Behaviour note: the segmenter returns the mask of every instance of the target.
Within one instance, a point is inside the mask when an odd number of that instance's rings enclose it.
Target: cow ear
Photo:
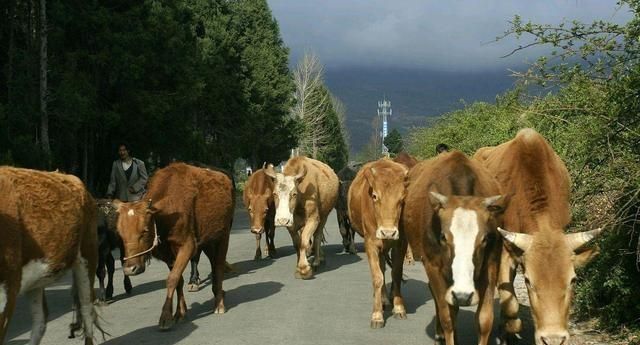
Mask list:
[[[592,247],[584,247],[580,248],[580,251],[574,251],[574,255],[572,256],[572,260],[575,268],[577,269],[581,268],[587,264],[596,257],[599,253],[599,248],[597,245]]]
[[[509,200],[508,196],[498,195],[485,198],[483,202],[487,210],[493,213],[498,214],[503,213],[506,208],[508,204]]]
[[[112,202],[113,209],[117,212],[115,213],[120,213],[120,212],[123,202],[117,199],[114,199]]]
[[[306,175],[307,171],[306,166],[303,165],[301,171],[299,171],[297,175],[295,175],[294,179],[298,182],[300,182]]]
[[[274,180],[276,179],[276,173],[274,170],[274,169],[273,165],[269,164],[264,171],[266,175],[270,177]]]
[[[430,191],[429,193],[429,197],[432,207],[436,210],[443,208],[445,208],[447,203],[448,203],[448,198],[445,196],[439,193],[434,191]]]

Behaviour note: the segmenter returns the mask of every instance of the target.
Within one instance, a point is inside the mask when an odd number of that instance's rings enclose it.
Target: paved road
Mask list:
[[[225,278],[227,314],[212,315],[213,297],[210,284],[206,282],[199,292],[186,293],[188,309],[187,320],[165,333],[156,328],[165,294],[165,279],[168,272],[164,263],[154,260],[144,274],[132,278],[134,288],[132,296],[125,296],[122,284],[122,271],[118,268],[115,277],[115,302],[101,308],[105,327],[111,335],[102,344],[223,344],[227,345],[244,344],[274,345],[279,344],[313,345],[330,344],[432,344],[434,332],[434,304],[428,291],[424,269],[418,264],[405,267],[406,283],[403,288],[408,315],[408,320],[396,320],[386,311],[387,324],[384,329],[373,330],[369,328],[372,305],[372,291],[369,269],[360,239],[358,255],[343,254],[335,214],[331,214],[326,229],[328,243],[325,248],[327,263],[322,267],[313,280],[303,281],[294,278],[295,256],[287,230],[278,227],[275,241],[279,252],[279,258],[254,261],[255,237],[248,232],[248,219],[244,209],[238,209],[232,232],[228,259],[239,273]],[[81,344],[79,339],[67,340],[68,326],[71,320],[69,282],[68,277],[46,291],[50,314],[48,326],[42,345]],[[28,343],[30,328],[29,306],[21,299],[9,328],[8,345],[22,345]],[[466,308],[458,315],[460,344],[476,344],[472,309]],[[199,268],[205,277],[211,271],[204,256]],[[533,340],[528,324],[525,339]],[[390,282],[390,268],[386,274]],[[524,345],[532,342],[522,341]]]

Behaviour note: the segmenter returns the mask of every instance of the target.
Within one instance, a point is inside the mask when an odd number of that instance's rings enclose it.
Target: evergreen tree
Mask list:
[[[389,152],[395,155],[402,151],[403,151],[403,141],[402,136],[398,130],[394,128],[388,134],[384,139],[384,145],[388,148]]]

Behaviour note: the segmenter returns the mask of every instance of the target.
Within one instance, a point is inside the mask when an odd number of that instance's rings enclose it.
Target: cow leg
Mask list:
[[[383,315],[383,289],[385,289],[384,284],[384,273],[381,269],[381,266],[384,265],[384,259],[380,262],[381,257],[380,249],[373,240],[365,237],[365,249],[367,256],[371,273],[373,289],[373,309],[371,318],[370,327],[375,329],[384,327],[385,323]]]
[[[259,260],[262,258],[261,241],[262,235],[260,234],[255,234],[256,242],[256,252],[255,250],[254,260]]]
[[[315,270],[325,262],[324,253],[322,249],[322,242],[324,238],[324,233],[323,229],[324,229],[325,222],[321,222],[318,226],[314,234],[314,239],[313,243],[315,256],[312,265]]]
[[[177,297],[177,302],[176,311],[174,316],[174,320],[176,323],[184,319],[186,315],[187,308],[183,288],[184,284],[184,280],[182,276],[181,276],[179,281],[176,287]]]
[[[105,297],[107,301],[113,299],[113,292],[114,288],[113,285],[113,281],[115,269],[115,260],[110,250],[106,256],[106,260],[107,280],[106,294]],[[125,275],[125,289],[126,287],[126,280],[130,278]],[[126,292],[130,294],[130,289]]]
[[[172,313],[173,296],[184,271],[191,258],[192,258],[195,250],[195,244],[193,240],[188,240],[178,249],[176,257],[166,281],[167,293],[159,321],[159,328],[162,330],[169,330],[173,325],[174,321]]]
[[[105,287],[104,280],[106,276],[106,270],[105,255],[104,251],[100,250],[98,258],[98,264],[96,272],[96,275],[98,279],[99,284],[98,301],[102,302],[106,301],[106,291]]]
[[[27,292],[27,297],[30,302],[30,308],[32,319],[32,323],[31,338],[29,344],[32,345],[39,345],[44,334],[46,329],[47,317],[45,310],[44,303],[44,288],[39,288]]]
[[[212,289],[214,296],[214,314],[222,314],[226,312],[226,309],[224,303],[224,292],[223,288],[224,272],[229,240],[229,233],[226,236],[218,240],[205,249],[205,253],[209,257],[213,274],[212,281]]]
[[[451,306],[445,301],[445,294],[447,289],[447,285],[438,268],[431,265],[426,261],[424,265],[428,276],[430,290],[436,306],[436,339],[435,343],[438,344],[455,345],[455,320],[457,308]]]
[[[401,287],[403,272],[403,260],[406,254],[406,250],[408,245],[404,236],[401,236],[400,240],[395,243],[392,252],[392,280],[393,302],[393,314],[395,319],[406,319],[406,311],[403,298],[401,292]]]
[[[200,280],[198,268],[199,260],[202,252],[199,248],[195,255],[190,259],[191,269],[190,277],[189,282],[186,289],[190,292],[195,292],[199,291]]]
[[[4,340],[8,327],[8,325],[14,310],[19,290],[19,286],[20,274],[10,274],[15,272],[0,271],[0,344],[4,344]]]
[[[129,295],[132,293],[132,286],[131,281],[129,276],[125,275],[124,276],[124,286],[126,294]],[[124,246],[123,242],[119,239],[118,248],[119,246],[121,267],[124,268],[125,266],[124,260],[123,260],[125,255]]]
[[[74,289],[75,294],[74,299],[79,304],[75,307],[80,311],[83,327],[83,331],[85,339],[85,345],[93,345],[93,327],[96,320],[96,316],[92,302],[93,298],[93,274],[90,274],[96,266],[96,261],[95,253],[86,253],[92,249],[85,247],[92,247],[88,244],[83,243],[83,247],[81,249],[81,253],[73,264],[72,268]],[[85,254],[89,258],[84,258]]]
[[[388,309],[391,305],[386,286],[386,268],[387,262],[388,249],[385,250],[381,242],[379,245],[379,267],[382,274],[382,285],[381,294],[382,298],[383,308]]]
[[[275,226],[272,219],[270,220],[266,220],[265,223],[266,238],[267,244],[267,249],[268,253],[267,256],[274,258],[277,256],[277,251],[275,247],[274,236],[275,238]]]
[[[410,247],[407,247],[406,253],[404,258],[404,262],[409,265],[413,265],[415,261],[412,251]]]
[[[496,248],[491,251],[489,256],[485,265],[487,269],[486,273],[480,277],[479,302],[476,312],[476,324],[478,332],[478,345],[487,345],[491,334],[494,318],[493,304],[500,259],[501,248]],[[491,250],[491,248],[487,246],[487,250]]]
[[[307,258],[307,253],[310,247],[310,243],[311,237],[315,231],[322,231],[318,229],[319,220],[311,218],[313,219],[307,219],[306,223],[302,229],[302,234],[300,235],[300,239],[298,251],[298,262],[295,275],[296,278],[309,279],[313,277],[313,272]]]
[[[300,254],[299,250],[300,246],[300,239],[299,228],[294,225],[294,226],[287,227],[289,233],[291,237],[293,245],[299,260],[299,256]]]
[[[349,238],[349,247],[348,252],[352,254],[356,254],[358,252],[357,251],[355,247],[355,230],[351,227],[350,223],[351,222],[347,220],[347,230]]]
[[[522,323],[518,316],[519,304],[515,292],[513,282],[515,278],[516,270],[515,262],[505,248],[502,249],[501,259],[498,276],[498,289],[501,307],[502,330],[499,340],[501,344],[508,344],[514,342],[513,340],[519,337],[518,333],[521,331]]]

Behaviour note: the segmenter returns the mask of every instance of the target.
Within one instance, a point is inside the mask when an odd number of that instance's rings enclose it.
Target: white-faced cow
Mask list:
[[[391,249],[393,308],[394,318],[406,319],[406,312],[400,286],[402,280],[403,262],[407,247],[407,242],[403,233],[399,229],[399,221],[406,193],[405,181],[408,170],[405,166],[388,159],[384,158],[377,161],[368,163],[362,167],[351,184],[348,197],[348,208],[352,226],[365,240],[365,249],[368,259],[372,277],[374,296],[371,328],[383,328],[385,323],[383,316],[383,302],[388,303],[384,274],[388,253]]]
[[[553,345],[568,344],[569,334],[567,327],[573,284],[576,278],[575,269],[589,261],[596,253],[595,249],[584,245],[600,233],[600,229],[579,233],[565,234],[564,230],[570,221],[570,210],[569,199],[570,179],[565,165],[542,136],[532,129],[522,129],[514,139],[498,146],[479,149],[474,157],[482,162],[496,177],[505,192],[514,194],[504,214],[504,230],[500,231],[506,240],[499,277],[499,287],[505,340],[510,342],[521,329],[521,322],[518,316],[518,302],[514,294],[513,283],[517,263],[522,265],[528,290],[535,327],[535,340],[537,345]]]
[[[97,257],[96,204],[79,179],[71,175],[5,167],[0,167],[0,343],[2,343],[19,293],[26,294],[31,304],[32,328],[30,344],[39,344],[46,330],[47,314],[44,288],[54,282],[68,271],[72,270],[74,300],[81,317],[82,325],[72,325],[84,328],[85,344],[93,344],[93,329],[97,316],[93,306],[93,286]]]
[[[128,203],[114,202],[119,212],[117,229],[124,242],[126,254],[124,272],[128,275],[136,275],[145,271],[145,260],[150,254],[166,263],[170,270],[167,280],[167,293],[158,325],[162,329],[169,329],[176,322],[185,317],[187,307],[183,292],[184,281],[182,276],[187,264],[198,249],[202,249],[210,261],[213,275],[212,280],[212,288],[215,299],[213,309],[216,314],[225,312],[222,284],[235,202],[234,185],[231,177],[222,172],[209,169],[196,167],[182,163],[175,163],[157,171],[150,180],[146,200]],[[177,310],[173,316],[173,295],[177,292]]]
[[[255,171],[249,178],[245,185],[243,193],[243,200],[249,214],[251,223],[250,230],[256,237],[256,250],[254,259],[258,260],[262,258],[261,241],[262,234],[265,234],[266,241],[265,252],[266,256],[274,258],[276,254],[276,250],[274,242],[275,230],[275,222],[274,184],[273,179],[265,174],[264,167]],[[269,165],[270,169],[274,169],[272,165]]]
[[[429,286],[436,305],[436,342],[455,345],[456,316],[459,306],[477,305],[476,318],[479,344],[487,344],[493,321],[493,300],[502,242],[497,230],[506,199],[501,196],[498,184],[478,162],[469,159],[460,151],[453,151],[419,163],[409,171],[408,184],[402,218],[402,226],[416,256],[421,258],[429,280]]]
[[[313,267],[318,267],[324,259],[321,247],[321,243],[323,236],[323,229],[329,214],[335,205],[338,192],[339,180],[333,170],[327,165],[319,161],[304,157],[293,157],[288,161],[283,169],[283,173],[276,173],[270,168],[265,172],[275,180],[275,190],[274,194],[276,207],[275,226],[286,226],[292,238],[294,246],[297,250],[298,260],[295,277],[305,279],[309,279],[314,275],[307,259],[307,253],[313,241],[314,249]]]

